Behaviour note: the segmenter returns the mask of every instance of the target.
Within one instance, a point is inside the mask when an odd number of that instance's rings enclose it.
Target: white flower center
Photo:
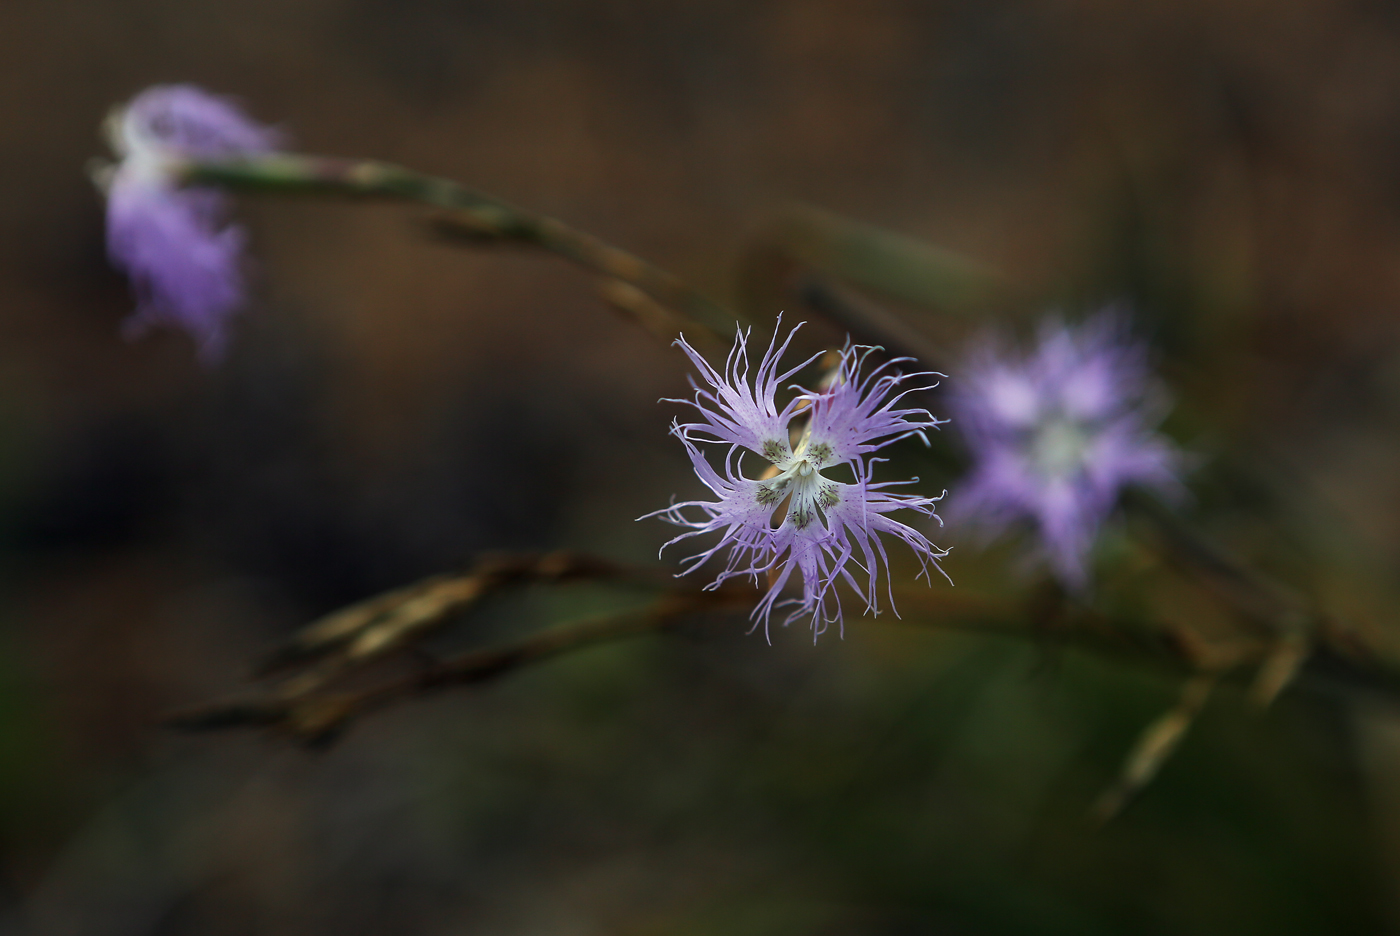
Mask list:
[[[182,155],[164,143],[141,124],[130,108],[110,113],[104,126],[110,145],[121,160],[119,170],[124,178],[130,182],[155,187],[170,186],[173,175],[184,161]]]
[[[799,530],[806,528],[826,510],[840,503],[839,484],[822,476],[819,469],[822,463],[830,457],[831,447],[823,445],[814,446],[810,451],[804,439],[793,455],[779,460],[775,466],[780,472],[772,478],[761,481],[756,493],[757,502],[766,507],[778,508],[783,502],[787,501],[787,512],[784,522],[790,522]]]
[[[1060,415],[1046,420],[1035,429],[1030,440],[1029,453],[1032,464],[1043,474],[1052,478],[1062,478],[1082,469],[1092,436],[1087,427],[1078,421]]]

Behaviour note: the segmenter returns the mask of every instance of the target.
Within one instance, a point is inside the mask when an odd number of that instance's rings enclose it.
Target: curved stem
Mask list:
[[[282,689],[243,698],[218,701],[174,713],[165,720],[168,725],[190,731],[260,726],[281,729],[309,745],[331,741],[353,720],[398,701],[435,692],[445,688],[484,682],[519,668],[591,646],[665,630],[681,618],[697,612],[745,608],[753,603],[753,593],[722,590],[713,592],[669,593],[638,609],[586,619],[552,628],[500,646],[471,650],[442,661],[433,661],[406,675],[356,691],[312,692],[290,680]]]
[[[443,236],[475,242],[498,240],[516,241],[555,253],[607,278],[627,283],[680,313],[687,328],[725,334],[741,318],[671,274],[630,253],[553,218],[524,209],[452,181],[384,162],[289,154],[272,155],[226,161],[190,161],[183,169],[183,182],[245,191],[337,195],[405,200],[433,206],[447,212],[433,225]]]

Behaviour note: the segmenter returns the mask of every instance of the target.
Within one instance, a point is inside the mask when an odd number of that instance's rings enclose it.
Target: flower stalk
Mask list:
[[[193,185],[213,185],[236,191],[377,198],[416,202],[440,209],[445,213],[434,221],[434,228],[442,235],[475,243],[496,241],[521,243],[554,253],[608,279],[627,283],[680,314],[686,328],[711,333],[726,333],[740,317],[666,271],[626,251],[553,218],[530,211],[448,179],[437,177],[385,162],[282,153],[228,160],[189,160],[182,168],[183,182]]]

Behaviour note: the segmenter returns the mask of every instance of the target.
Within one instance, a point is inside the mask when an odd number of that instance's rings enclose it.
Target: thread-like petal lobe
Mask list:
[[[775,607],[794,606],[784,623],[807,616],[816,637],[843,618],[838,583],[849,585],[872,615],[880,610],[879,579],[889,579],[889,562],[882,536],[898,538],[915,553],[925,573],[946,554],[913,527],[887,515],[903,508],[936,520],[935,498],[889,492],[890,483],[872,483],[870,454],[895,441],[940,425],[926,410],[900,405],[911,390],[928,385],[927,381],[907,379],[887,363],[861,374],[873,348],[847,348],[823,390],[812,391],[797,387],[793,399],[780,409],[776,394],[807,362],[780,374],[779,361],[796,328],[780,343],[774,338],[756,369],[749,370],[746,332],[741,331],[721,373],[682,340],[681,345],[705,380],[689,403],[701,413],[701,421],[672,425],[701,481],[717,499],[687,501],[650,514],[687,529],[665,546],[702,535],[719,534],[718,542],[686,560],[682,575],[720,555],[724,563],[711,588],[735,576],[767,577],[769,586],[753,612],[754,625],[767,627]],[[747,478],[739,467],[747,452],[771,463],[764,477]],[[715,469],[698,442],[728,444],[721,471]],[[854,484],[822,475],[823,469],[849,464]],[[790,442],[798,418],[808,422],[795,447]],[[781,598],[790,582],[800,583],[800,597]]]

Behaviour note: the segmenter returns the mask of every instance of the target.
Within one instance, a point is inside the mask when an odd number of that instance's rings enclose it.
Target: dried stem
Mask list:
[[[1170,558],[1199,575],[1217,596],[1267,633],[1284,634],[1295,632],[1305,621],[1318,616],[1300,595],[1233,556],[1192,528],[1174,511],[1155,497],[1143,491],[1130,490],[1125,497],[1125,506],[1152,522],[1168,549]]]
[[[618,279],[602,279],[598,285],[598,294],[613,309],[663,343],[669,344],[675,341],[677,336],[684,334],[691,345],[707,352],[707,356],[727,353],[730,339],[725,339],[709,328],[685,319],[632,284]]]
[[[445,211],[433,224],[441,236],[474,243],[510,241],[534,246],[566,258],[608,279],[627,283],[678,312],[688,331],[727,334],[739,317],[669,273],[629,253],[555,219],[510,204],[452,181],[383,162],[287,154],[275,154],[228,161],[190,161],[182,173],[185,182],[247,191],[339,195],[366,198],[387,198],[423,203]]]
[[[1268,703],[1292,678],[1307,678],[1314,687],[1369,692],[1400,703],[1400,665],[1353,630],[1338,626],[1334,620],[1324,619],[1301,646],[1291,637],[1242,630],[1227,637],[1206,638],[1187,624],[1161,619],[1134,623],[1114,618],[1069,600],[1058,589],[1048,588],[1018,598],[975,594],[959,588],[957,592],[910,590],[897,594],[903,625],[954,630],[1046,642],[1160,666],[1187,675],[1206,673],[1239,677],[1253,674],[1249,697],[1256,704]]]
[[[1102,824],[1114,818],[1134,795],[1141,791],[1154,777],[1178,746],[1209,698],[1219,678],[1217,673],[1200,673],[1189,678],[1183,686],[1177,703],[1145,729],[1126,758],[1119,780],[1102,795],[1091,810],[1092,817]]]
[[[207,730],[240,727],[270,727],[287,733],[307,744],[331,741],[350,721],[399,700],[429,694],[448,687],[480,683],[525,666],[586,647],[664,630],[686,616],[706,611],[747,609],[753,602],[753,593],[747,590],[725,589],[664,594],[643,608],[586,619],[552,628],[496,647],[468,651],[445,660],[430,662],[409,674],[356,691],[322,691],[322,684],[311,687],[294,679],[271,691],[219,701],[176,712],[166,719],[168,725],[189,730]]]
[[[640,570],[566,553],[488,557],[464,575],[435,577],[366,601],[313,623],[276,650],[260,668],[265,673],[305,667],[267,690],[191,708],[169,717],[170,725],[195,730],[261,726],[279,729],[307,742],[326,741],[354,718],[394,702],[450,686],[476,683],[524,666],[594,644],[664,630],[683,615],[751,609],[756,593],[749,587],[727,587],[714,591],[677,587],[665,570]],[[1243,667],[1263,664],[1266,671],[1278,644],[1259,635],[1243,635],[1227,645],[1207,645],[1189,628],[1162,622],[1133,627],[1071,603],[1059,591],[1041,591],[1018,597],[922,589],[899,596],[907,624],[1057,643],[1174,667],[1186,673],[1220,676]],[[354,691],[335,690],[332,685],[374,663],[416,648],[423,638],[488,595],[528,582],[563,582],[572,580],[606,581],[659,590],[660,594],[644,608],[563,625],[493,648],[473,650],[445,661],[421,664],[410,674]],[[1305,662],[1327,675],[1400,693],[1400,678],[1377,662],[1326,643]]]
[[[309,625],[267,655],[255,671],[263,676],[287,669],[315,664],[288,680],[281,690],[284,695],[305,696],[352,670],[359,669],[419,641],[488,596],[509,587],[536,582],[560,582],[578,580],[645,582],[656,587],[664,583],[659,571],[632,569],[600,559],[561,551],[542,554],[487,555],[464,574],[435,576],[337,611]]]
[[[632,568],[597,558],[563,552],[486,555],[464,574],[435,576],[350,606],[311,623],[265,656],[254,672],[263,677],[290,670],[299,670],[265,693],[204,706],[176,716],[173,723],[191,727],[222,727],[230,725],[317,722],[306,713],[323,711],[327,700],[341,697],[325,694],[326,687],[401,651],[418,646],[421,641],[492,594],[528,583],[592,580],[637,585],[653,589],[673,589],[673,579],[662,570]],[[292,727],[294,733],[305,734],[300,728]]]
[[[1298,593],[1225,551],[1195,530],[1166,505],[1144,491],[1131,491],[1124,500],[1127,508],[1153,522],[1168,560],[1194,574],[1220,601],[1270,642],[1270,650],[1260,664],[1251,694],[1253,703],[1266,708],[1301,670],[1318,643],[1338,636],[1340,631],[1323,612]],[[1348,653],[1356,648],[1349,642]]]

